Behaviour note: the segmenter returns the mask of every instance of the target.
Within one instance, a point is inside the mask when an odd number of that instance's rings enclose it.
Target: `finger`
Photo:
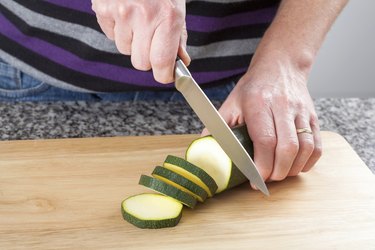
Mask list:
[[[150,49],[151,45],[152,33],[147,31],[148,30],[135,30],[133,34],[133,38],[131,48],[131,61],[133,65],[136,69],[146,71],[151,69],[150,56]],[[143,27],[144,29],[144,26],[140,26]]]
[[[269,180],[278,181],[282,180],[286,178],[291,168],[299,149],[299,145],[294,122],[294,116],[280,109],[276,109],[274,115],[275,124],[276,128],[277,140],[277,144],[275,152],[275,162],[273,171]]]
[[[247,125],[248,132],[250,137],[253,142],[254,150],[254,162],[260,174],[264,180],[267,180],[270,176],[273,170],[274,164],[275,151],[277,143],[277,139],[276,134],[272,112],[267,108],[264,107],[256,112],[247,113],[245,117],[245,122]]]
[[[110,1],[108,4],[108,1],[104,0],[92,0],[91,3],[91,8],[95,13],[97,17],[105,18],[109,18],[112,16],[112,12],[113,6]]]
[[[118,50],[121,54],[127,55],[131,55],[132,51],[131,50],[131,46],[133,37],[132,30],[127,26],[122,25],[119,21],[115,23],[114,31],[115,43]]]
[[[314,148],[314,139],[312,134],[308,133],[299,133],[297,135],[299,143],[299,150],[297,155],[294,161],[290,171],[288,175],[291,176],[295,176],[299,174],[302,170],[313,152]],[[296,119],[295,120],[295,126],[297,129],[300,128],[306,128],[310,129],[310,119],[308,118],[304,115],[297,115]]]
[[[178,54],[186,66],[187,66],[190,64],[191,60],[190,56],[188,54],[186,49],[187,45],[187,40],[188,34],[186,28],[186,24],[184,24],[184,25],[180,39],[180,43],[178,51]]]
[[[115,33],[114,31],[115,23],[113,19],[106,18],[102,18],[98,16],[97,19],[98,23],[100,27],[104,33],[110,40],[114,40],[115,38]]]
[[[309,159],[302,170],[303,172],[307,172],[308,171],[314,166],[321,156],[322,154],[322,143],[320,133],[319,123],[318,119],[315,114],[311,119],[310,124],[312,130],[314,142],[314,149]]]
[[[181,32],[171,21],[166,22],[168,23],[164,23],[157,28],[152,39],[150,57],[151,64],[155,80],[161,83],[170,83],[174,81],[174,67],[179,45]]]
[[[239,108],[235,103],[233,100],[231,93],[221,106],[218,111],[223,119],[227,123],[229,127],[233,127],[239,124],[243,124],[244,122],[243,117]],[[210,134],[210,133],[207,128],[204,128],[203,132],[202,130],[201,136],[205,136]]]

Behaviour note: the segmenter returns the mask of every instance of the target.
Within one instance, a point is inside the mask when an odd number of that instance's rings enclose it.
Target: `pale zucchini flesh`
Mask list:
[[[195,165],[185,160],[185,159],[170,155],[169,154],[163,164],[163,168],[164,167],[174,172],[179,174],[193,182],[204,189],[207,193],[209,197],[212,197],[215,193],[218,187],[214,179],[206,172],[202,169]]]
[[[185,205],[191,208],[194,208],[197,202],[197,201],[194,197],[187,193],[175,187],[155,178],[144,175],[142,175],[139,181],[139,184],[151,189],[157,192],[165,195],[175,199]]]
[[[159,194],[151,194],[146,193],[132,196],[124,200],[121,205],[121,209],[123,217],[125,220],[139,228],[146,228],[155,229],[169,227],[173,227],[177,225],[182,217],[182,213],[183,205],[179,202],[172,198]]]
[[[158,179],[183,191],[191,195],[201,202],[204,202],[208,195],[206,191],[202,188],[193,182],[179,174],[176,173],[168,169],[163,167],[157,166],[152,173],[153,177]]]
[[[216,193],[220,193],[226,189],[228,185],[232,171],[232,161],[223,150],[214,138],[210,136],[206,136],[195,140],[189,147],[186,153],[186,160],[201,168],[207,172],[215,181],[218,186]]]
[[[215,139],[211,135],[195,139],[188,148],[185,156],[186,160],[203,169],[215,180],[218,186],[216,193],[219,193],[223,191],[239,185],[247,181],[247,179],[234,164]],[[253,156],[253,145],[247,132],[246,126],[241,126],[232,128],[233,132],[247,151],[252,158]]]

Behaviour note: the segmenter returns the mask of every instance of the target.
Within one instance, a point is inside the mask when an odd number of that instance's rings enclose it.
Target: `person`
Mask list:
[[[321,156],[322,150],[318,119],[307,86],[308,76],[319,48],[333,22],[348,0],[327,1],[323,0],[236,0],[157,0],[95,0],[90,1],[58,0],[36,1],[0,0],[0,65],[1,101],[96,100],[149,100],[154,99],[173,100],[179,96],[173,87],[175,58],[179,55],[210,98],[218,97],[225,99],[219,111],[229,126],[246,123],[250,137],[253,141],[255,153],[254,160],[262,177],[267,181],[278,181],[310,170]]]

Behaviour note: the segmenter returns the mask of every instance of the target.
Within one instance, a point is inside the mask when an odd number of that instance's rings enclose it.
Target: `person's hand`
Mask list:
[[[161,83],[169,83],[174,81],[174,67],[177,54],[181,57],[185,64],[190,64],[190,58],[186,51],[186,45],[187,35],[185,23],[185,1],[179,0],[92,0],[92,8],[96,14],[99,25],[108,38],[115,41],[116,46],[120,53],[127,55],[131,55],[131,62],[136,69],[147,71],[152,68],[155,80]]]
[[[294,176],[301,172],[310,170],[321,156],[322,148],[318,120],[313,103],[307,88],[307,71],[303,65],[295,65],[287,60],[288,56],[272,54],[271,56],[254,57],[248,72],[242,77],[219,110],[219,111],[230,127],[240,124],[246,123],[249,134],[254,144],[254,160],[261,175],[266,181],[279,181],[284,179],[288,176]],[[308,128],[312,130],[312,134],[308,133],[297,133],[298,128]]]

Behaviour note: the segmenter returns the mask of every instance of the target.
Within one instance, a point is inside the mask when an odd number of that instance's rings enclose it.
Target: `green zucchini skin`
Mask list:
[[[198,177],[208,188],[212,195],[215,194],[216,191],[218,187],[215,181],[207,172],[195,165],[189,162],[182,158],[170,155],[168,155],[165,160],[164,162],[179,166],[180,167],[194,175]]]
[[[253,160],[254,158],[254,151],[253,144],[248,134],[246,125],[243,125],[232,128],[232,131],[244,148],[248,153]],[[237,186],[242,184],[243,183],[248,181],[248,180],[242,173],[234,163],[232,161],[232,171],[228,185],[227,189],[230,189]]]
[[[153,220],[141,219],[133,215],[125,210],[125,203],[128,199],[132,199],[133,197],[145,195],[146,194],[141,194],[129,197],[122,202],[121,205],[121,212],[124,219],[125,220],[130,223],[139,228],[146,229],[157,229],[169,227],[173,227],[177,225],[182,217],[182,204],[181,206],[179,214],[175,217],[163,219]],[[164,197],[166,196],[159,194],[153,194],[151,195]],[[152,209],[152,207],[149,208]]]
[[[139,228],[144,229],[157,229],[171,227],[175,227],[179,222],[182,216],[182,210],[178,217],[170,219],[158,220],[143,220],[136,217],[126,212],[121,206],[121,210],[123,218],[130,223]]]
[[[160,176],[169,180],[185,188],[196,195],[200,197],[199,201],[203,202],[207,199],[208,195],[206,191],[202,188],[193,182],[183,176],[168,169],[163,167],[157,166],[152,173],[152,177],[153,175],[156,179],[157,177],[155,176]]]
[[[141,177],[139,181],[139,184],[170,197],[174,199],[191,208],[194,208],[197,203],[197,201],[194,197],[187,193],[182,191],[181,190],[162,181],[155,178],[144,175],[141,175]]]
[[[242,126],[237,126],[232,128],[232,130],[234,134],[238,139],[253,160],[254,154],[253,144],[248,134],[246,125],[240,125]],[[227,190],[242,184],[248,181],[248,180],[242,173],[234,163],[232,161],[232,167],[230,176],[227,187],[224,189]],[[186,151],[186,154],[189,152],[189,148],[193,145],[195,141],[204,139],[205,137],[209,137],[214,139],[212,135],[207,135],[207,136],[199,138],[193,141],[190,145]],[[188,158],[187,155],[185,155],[185,158]]]

